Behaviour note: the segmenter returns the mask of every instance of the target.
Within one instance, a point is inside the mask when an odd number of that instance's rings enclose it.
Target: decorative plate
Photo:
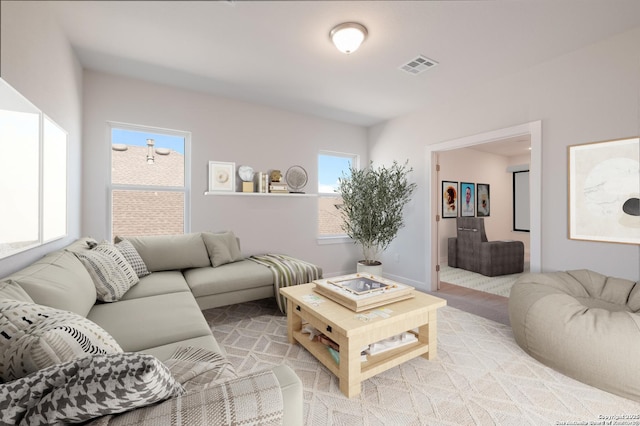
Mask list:
[[[285,175],[285,179],[289,187],[292,192],[300,192],[306,185],[308,181],[308,176],[306,171],[303,167],[295,165],[288,169]]]

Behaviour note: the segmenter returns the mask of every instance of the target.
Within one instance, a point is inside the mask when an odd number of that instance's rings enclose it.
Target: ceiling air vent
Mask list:
[[[419,55],[414,59],[400,66],[399,69],[407,73],[412,75],[416,75],[436,66],[439,63],[422,55]]]

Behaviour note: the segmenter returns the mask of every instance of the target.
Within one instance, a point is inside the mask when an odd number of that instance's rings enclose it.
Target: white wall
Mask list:
[[[317,193],[317,156],[319,149],[358,153],[363,164],[367,164],[367,134],[365,128],[209,95],[87,70],[84,77],[84,99],[83,212],[82,233],[97,238],[108,238],[108,220],[107,211],[110,158],[110,143],[107,127],[108,120],[192,132],[192,153],[191,232],[232,229],[240,239],[244,254],[285,253],[319,264],[327,276],[355,271],[358,250],[353,244],[317,245],[317,199],[310,197],[256,197],[203,195],[208,185],[208,160],[234,162],[238,165],[250,165],[257,171],[280,169],[284,173],[291,165],[301,165],[308,171],[309,181],[305,192]]]
[[[0,45],[0,76],[68,132],[68,199],[67,203],[68,219],[68,236],[61,240],[0,260],[0,277],[7,275],[42,257],[45,253],[64,246],[80,236],[81,137],[82,97],[82,70],[68,42],[48,13],[48,5],[40,3],[3,1],[1,4]]]
[[[301,164],[308,169],[312,183],[316,177],[315,155],[320,148],[342,151],[356,150],[367,164],[365,141],[369,139],[369,156],[380,164],[408,158],[415,170],[411,177],[420,187],[405,211],[406,226],[384,255],[385,273],[428,288],[423,260],[429,256],[425,239],[425,205],[431,183],[425,173],[424,146],[538,120],[543,122],[542,261],[543,270],[589,268],[603,273],[638,280],[640,276],[640,247],[631,245],[573,241],[567,239],[567,145],[640,135],[640,28],[477,88],[461,98],[433,99],[430,107],[369,129],[368,134],[361,128],[244,103],[88,72],[84,89],[82,71],[63,35],[51,20],[45,3],[1,2],[1,50],[0,75],[69,132],[69,236],[65,239],[0,261],[0,276],[6,275],[83,234],[106,237],[106,191],[108,144],[104,121],[113,120],[193,131],[194,144],[192,230],[233,228],[241,236],[244,250],[258,252],[277,248],[322,264],[328,273],[352,270],[351,264],[358,256],[356,248],[350,245],[322,246],[315,245],[315,207],[312,199],[246,199],[226,197],[204,197],[208,159],[251,164],[257,169]],[[81,98],[85,89],[84,109]]]
[[[490,185],[490,216],[484,218],[486,233],[489,241],[500,240],[515,240],[522,241],[525,245],[525,253],[529,252],[529,234],[525,232],[513,232],[513,203],[512,174],[506,171],[512,160],[508,157],[488,153],[468,148],[439,152],[440,179],[444,180],[461,182],[482,183]],[[457,236],[455,218],[446,218],[441,220],[438,228],[439,248],[439,260],[446,265],[448,238]]]
[[[399,262],[385,261],[385,271],[408,281],[423,283],[425,289],[430,287],[424,268],[424,259],[430,256],[424,239],[426,222],[425,201],[431,187],[425,168],[424,147],[429,145],[542,119],[542,269],[546,271],[588,268],[604,274],[636,280],[640,280],[640,247],[636,245],[573,241],[567,238],[567,146],[640,134],[640,29],[636,29],[537,66],[492,82],[456,99],[433,99],[433,105],[411,115],[396,119],[370,129],[370,155],[373,160],[383,162],[390,158],[410,158],[416,170],[415,177],[419,186],[413,205],[406,217],[408,231],[401,233],[385,257],[389,260],[399,257]]]

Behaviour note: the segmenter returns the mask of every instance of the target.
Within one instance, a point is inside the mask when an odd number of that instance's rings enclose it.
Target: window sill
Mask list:
[[[261,197],[295,197],[299,198],[306,197],[317,197],[317,194],[299,193],[268,193],[246,192],[220,191],[218,192],[210,191],[206,191],[203,195],[226,196],[238,196]]]
[[[349,243],[353,243],[353,240],[347,236],[324,236],[322,237],[317,237],[317,244],[319,245],[342,244]]]

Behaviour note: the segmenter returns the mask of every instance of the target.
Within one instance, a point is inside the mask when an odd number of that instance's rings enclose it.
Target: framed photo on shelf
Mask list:
[[[477,217],[486,217],[490,216],[490,184],[480,184],[479,182],[476,186],[476,201],[477,199],[476,207],[476,211]]]
[[[598,241],[617,243],[640,244],[640,229],[639,225],[640,207],[640,137],[606,141],[568,146],[569,169],[568,179],[569,191],[569,238],[576,240]]]
[[[231,192],[235,191],[235,162],[225,162],[209,161],[209,192],[220,191],[229,191]]]
[[[458,216],[458,182],[454,181],[442,181],[442,218],[454,218]]]
[[[475,217],[475,187],[474,183],[461,182],[460,187],[460,209],[462,217]]]

